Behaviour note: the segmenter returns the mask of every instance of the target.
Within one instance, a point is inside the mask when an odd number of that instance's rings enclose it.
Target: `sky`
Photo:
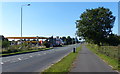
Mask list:
[[[1,3],[0,3],[2,7],[0,7],[0,10],[3,12],[1,13],[2,19],[2,23],[0,24],[1,28],[0,35],[4,35],[6,37],[14,37],[21,36],[21,10],[21,6],[29,3],[32,4],[28,7],[29,6],[23,6],[23,19],[22,17],[23,21],[22,28],[23,34],[22,36],[33,36],[35,37],[38,36],[48,37],[53,36],[68,36],[75,37],[76,27],[75,21],[80,19],[80,15],[87,9],[89,9],[101,7],[109,8],[113,13],[114,16],[116,16],[116,19],[114,24],[113,33],[118,34],[118,3],[116,2],[3,2]]]

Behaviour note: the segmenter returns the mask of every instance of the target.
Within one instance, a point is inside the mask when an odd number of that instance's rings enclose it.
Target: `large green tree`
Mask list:
[[[100,8],[90,9],[86,9],[86,11],[81,14],[80,19],[81,20],[76,20],[76,24],[77,32],[76,32],[78,36],[82,37],[87,40],[92,42],[100,46],[101,44],[105,42],[105,40],[109,35],[110,33],[111,35],[112,31],[111,28],[112,30],[113,26],[115,20],[115,16],[113,16],[111,11],[110,10],[110,9],[102,7],[98,7]]]

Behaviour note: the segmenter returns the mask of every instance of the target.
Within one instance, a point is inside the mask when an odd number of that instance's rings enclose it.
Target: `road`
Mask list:
[[[88,51],[88,47],[87,49],[85,46],[83,46],[81,52],[80,50],[79,55],[73,65],[73,69],[72,67],[71,72],[88,72],[91,74],[93,73],[90,73],[91,72],[96,72],[94,73],[93,74],[103,74],[101,73],[106,74],[119,74],[117,73],[113,73],[116,71],[112,70],[113,69],[109,66],[108,65],[107,63],[106,63],[95,54],[89,50]],[[100,73],[95,73],[97,72],[102,72]]]
[[[2,63],[2,71],[5,72],[40,72],[42,71],[52,64],[53,64],[55,63],[69,53],[72,52],[73,47],[77,47],[81,44],[77,44],[75,45],[71,45],[64,47],[56,47],[53,49],[45,51],[41,51],[37,52],[24,54],[11,56],[7,57],[2,57],[2,62],[0,62],[1,65]]]

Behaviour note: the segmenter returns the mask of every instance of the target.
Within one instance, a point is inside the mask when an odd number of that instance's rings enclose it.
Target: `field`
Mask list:
[[[119,52],[118,53],[119,46],[101,46],[99,47],[95,45],[91,45],[91,48],[93,48],[97,49],[97,51],[103,54],[105,54],[105,55],[110,57],[114,59],[118,59],[119,54],[118,56]]]

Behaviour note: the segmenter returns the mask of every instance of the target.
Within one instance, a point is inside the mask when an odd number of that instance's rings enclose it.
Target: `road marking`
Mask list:
[[[34,56],[29,56],[32,57]]]
[[[20,58],[18,58],[18,60],[23,60]]]
[[[4,64],[2,61],[1,64]]]

